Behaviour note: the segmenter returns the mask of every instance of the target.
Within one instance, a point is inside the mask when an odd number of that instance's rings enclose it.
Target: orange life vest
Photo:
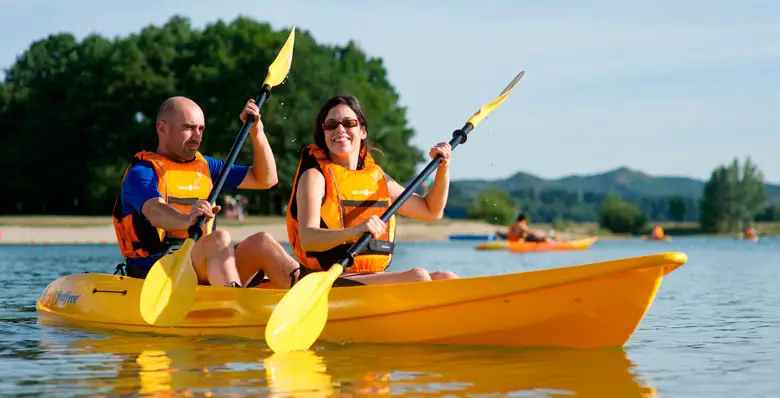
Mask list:
[[[123,256],[127,258],[141,258],[168,250],[172,245],[179,244],[189,236],[187,230],[178,230],[168,231],[155,227],[141,214],[132,212],[124,216],[120,213],[122,209],[121,190],[128,172],[132,166],[142,161],[150,162],[158,180],[158,189],[167,204],[184,213],[189,213],[192,206],[198,199],[207,199],[213,186],[207,161],[198,151],[194,160],[186,162],[178,162],[156,153],[143,151],[136,154],[125,171],[119,193],[116,198],[113,211],[113,222],[120,250]],[[213,228],[213,219],[203,224],[203,235],[210,233]]]
[[[664,231],[662,227],[657,225],[653,228],[652,233],[652,237],[655,239],[660,239],[664,237]]]
[[[751,227],[747,228],[745,235],[748,238],[752,238],[756,237],[756,230],[754,227]]]
[[[521,220],[520,222],[516,222],[510,225],[509,228],[507,235],[507,240],[510,241],[518,241],[526,237],[526,235],[527,235],[525,231],[521,231],[519,235],[515,233],[515,228],[523,222]]]
[[[286,214],[288,237],[293,252],[302,265],[317,271],[328,269],[334,264],[343,259],[354,241],[350,241],[321,252],[305,251],[300,241],[296,197],[299,179],[304,172],[311,168],[317,168],[323,175],[325,182],[325,197],[320,210],[320,227],[327,229],[343,229],[353,227],[358,225],[373,215],[381,216],[391,203],[388,187],[382,169],[366,151],[363,156],[363,167],[359,170],[349,170],[330,161],[326,153],[313,143],[303,148],[293,184],[292,191]],[[351,272],[367,273],[384,271],[391,261],[394,248],[396,219],[393,215],[388,222],[385,234],[378,239],[372,238],[365,249],[354,257],[354,262],[347,270]]]

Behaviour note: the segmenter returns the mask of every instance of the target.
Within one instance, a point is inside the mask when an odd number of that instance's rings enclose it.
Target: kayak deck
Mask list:
[[[328,342],[404,343],[515,346],[556,346],[582,348],[621,346],[629,339],[652,303],[663,277],[687,261],[685,253],[671,252],[595,263],[511,274],[436,281],[334,288],[330,293],[328,321],[319,339]],[[156,327],[146,324],[141,317],[139,303],[142,280],[115,275],[83,273],[65,276],[54,281],[43,291],[37,303],[40,322],[46,324],[66,324],[124,330],[187,335],[227,335],[263,339],[267,321],[276,304],[288,290],[261,288],[240,289],[223,287],[199,286],[195,305],[183,322],[175,327]]]

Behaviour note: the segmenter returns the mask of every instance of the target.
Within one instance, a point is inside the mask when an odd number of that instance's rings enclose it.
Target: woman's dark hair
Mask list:
[[[363,107],[356,97],[352,96],[341,96],[334,96],[327,100],[320,110],[315,120],[313,128],[313,139],[315,144],[329,156],[330,154],[325,139],[325,133],[322,126],[330,110],[339,105],[346,105],[355,112],[359,125],[368,131],[368,122],[366,118],[365,112]],[[357,168],[361,170],[364,166],[364,154],[368,151],[376,151],[382,153],[379,149],[372,145],[368,138],[361,141],[360,148],[360,156]]]

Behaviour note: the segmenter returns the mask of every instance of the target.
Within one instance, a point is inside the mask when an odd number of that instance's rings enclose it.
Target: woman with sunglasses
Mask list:
[[[370,153],[373,149],[367,137],[369,128],[362,105],[353,96],[337,96],[328,100],[318,113],[314,128],[314,143],[303,148],[287,211],[287,226],[290,243],[295,255],[302,265],[298,279],[308,273],[325,270],[345,257],[348,249],[367,231],[373,235],[365,250],[355,256],[353,264],[342,273],[342,278],[362,284],[379,284],[457,278],[451,271],[429,272],[423,268],[415,268],[405,271],[385,272],[393,256],[395,236],[395,215],[385,224],[380,217],[390,205],[405,190],[377,165]],[[401,215],[425,221],[441,220],[448,195],[451,147],[444,141],[431,148],[430,157],[442,156],[433,185],[425,198],[414,193],[398,210]]]

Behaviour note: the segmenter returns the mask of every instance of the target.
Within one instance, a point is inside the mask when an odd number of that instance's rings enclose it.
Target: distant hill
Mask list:
[[[557,179],[544,179],[525,172],[519,172],[509,178],[498,180],[456,180],[451,183],[460,190],[468,192],[481,191],[489,187],[498,187],[508,191],[527,189],[549,190],[554,189],[575,192],[606,193],[613,189],[624,197],[651,197],[680,195],[684,197],[700,198],[706,181],[685,177],[652,176],[642,172],[624,167],[620,167],[613,170],[598,174],[584,175],[573,175]],[[767,184],[768,195],[772,198],[780,198],[780,185]]]
[[[640,171],[631,169],[627,167],[620,167],[603,173],[584,175],[573,175],[555,179],[546,179],[524,172],[519,172],[505,179],[493,180],[454,180],[451,184],[451,193],[446,212],[449,216],[462,217],[471,199],[480,192],[492,187],[497,187],[509,192],[532,189],[539,192],[557,190],[581,194],[607,194],[612,188],[626,199],[635,199],[668,197],[679,195],[695,201],[701,197],[705,181],[686,177],[652,176]],[[780,185],[766,184],[767,191],[770,201],[780,199]]]

